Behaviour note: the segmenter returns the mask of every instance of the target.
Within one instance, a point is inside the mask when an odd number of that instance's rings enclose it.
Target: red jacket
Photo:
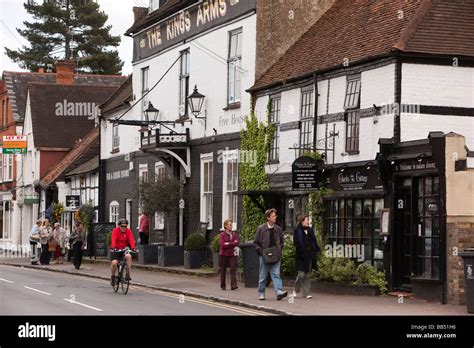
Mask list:
[[[220,246],[219,255],[228,256],[236,256],[234,253],[234,248],[238,246],[240,242],[239,243],[238,235],[236,231],[232,231],[232,236],[229,238],[228,234],[223,230],[220,234]],[[229,242],[229,244],[225,245],[226,242]]]
[[[149,219],[147,215],[143,214],[142,215],[140,218],[139,228],[139,232],[142,232],[148,234],[149,232]]]
[[[135,249],[135,245],[134,238],[132,232],[129,228],[126,228],[124,233],[121,232],[120,227],[116,227],[112,232],[112,235],[111,248],[119,249],[123,249],[128,246],[133,249]]]

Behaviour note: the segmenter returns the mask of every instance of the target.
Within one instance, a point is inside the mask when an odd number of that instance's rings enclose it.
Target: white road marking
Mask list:
[[[87,305],[88,304],[84,304],[74,300],[68,299],[63,299],[66,301],[72,304],[76,304],[87,308],[92,309],[96,311],[103,311],[102,309]]]
[[[3,281],[9,283],[13,283],[13,282],[6,279],[0,278],[0,281]]]
[[[51,294],[37,289],[26,286],[24,286],[24,288],[40,293],[47,295],[51,295]]]

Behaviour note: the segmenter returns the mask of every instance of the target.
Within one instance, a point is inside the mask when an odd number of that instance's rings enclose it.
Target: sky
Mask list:
[[[20,67],[6,56],[4,48],[17,49],[22,47],[22,45],[29,45],[27,41],[17,33],[16,28],[24,28],[23,21],[32,21],[32,17],[27,13],[23,6],[24,0],[0,0],[0,46],[1,50],[0,71],[0,75],[4,70],[17,71],[23,71]],[[133,6],[139,6],[146,7],[149,1],[147,0],[98,0],[101,10],[105,12],[108,16],[108,20],[105,25],[112,25],[111,34],[121,36],[121,44],[117,49],[124,64],[122,72],[125,76],[132,72],[132,65],[133,43],[131,38],[122,34],[133,24],[133,14],[132,10]]]

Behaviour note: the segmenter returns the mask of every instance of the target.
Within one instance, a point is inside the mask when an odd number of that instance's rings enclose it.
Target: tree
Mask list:
[[[59,59],[72,59],[77,62],[78,69],[83,72],[98,74],[120,74],[123,63],[119,58],[117,50],[108,50],[107,47],[117,47],[120,43],[120,36],[112,36],[110,32],[111,26],[103,26],[109,17],[99,9],[99,5],[93,0],[45,0],[42,4],[38,4],[33,1],[24,2],[24,9],[34,17],[34,22],[23,22],[27,29],[23,30],[17,28],[17,32],[29,41],[30,47],[25,46],[17,51],[5,48],[6,55],[23,68],[32,71],[37,71],[39,67],[43,67],[54,62]]]

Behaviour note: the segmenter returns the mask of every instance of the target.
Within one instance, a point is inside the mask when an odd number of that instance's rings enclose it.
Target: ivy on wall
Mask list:
[[[269,100],[267,107],[267,126],[263,122],[259,122],[254,112],[253,101],[251,101],[251,105],[250,116],[246,116],[244,120],[245,124],[245,128],[241,130],[241,139],[240,152],[246,154],[250,151],[256,160],[252,163],[243,161],[245,162],[240,163],[240,188],[242,191],[255,190],[269,190],[268,176],[265,170],[265,166],[270,145],[273,139],[274,128],[269,121],[270,109],[271,105]],[[264,222],[264,214],[261,210],[248,196],[244,195],[243,200],[242,229],[240,233],[241,240],[245,241],[249,241],[253,240],[257,227]],[[261,205],[264,206],[263,196],[258,198]]]

